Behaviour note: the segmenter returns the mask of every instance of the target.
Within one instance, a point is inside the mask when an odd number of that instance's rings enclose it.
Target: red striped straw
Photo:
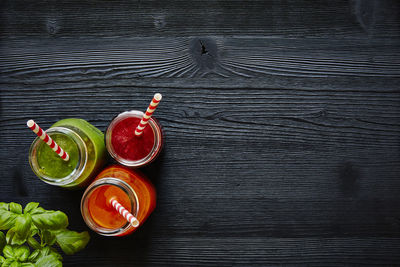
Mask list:
[[[135,130],[135,134],[136,136],[140,136],[143,132],[143,131],[146,126],[148,122],[155,110],[162,98],[162,96],[160,93],[156,93],[153,98],[151,102],[139,124]]]
[[[36,124],[33,120],[29,120],[28,122],[27,120],[27,126],[42,140],[48,145],[52,148],[52,150],[56,152],[64,161],[68,161],[69,160],[69,156],[61,147],[57,145],[51,137],[44,131],[40,128],[38,124]]]
[[[139,222],[137,218],[135,217],[126,209],[116,200],[113,198],[109,200],[114,209],[120,213],[133,227],[137,227],[139,226]]]

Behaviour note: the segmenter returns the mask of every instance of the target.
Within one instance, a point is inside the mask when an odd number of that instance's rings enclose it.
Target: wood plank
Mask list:
[[[173,36],[246,35],[283,37],[335,37],[340,38],[352,36],[358,38],[399,37],[400,24],[398,19],[399,3],[395,0],[373,1],[358,0],[346,1],[313,1],[312,4],[305,0],[289,1],[214,1],[210,0],[196,1],[142,1],[92,1],[88,2],[74,1],[40,1],[2,1],[0,9],[2,13],[0,17],[1,33],[2,37],[12,38],[24,36],[40,36],[50,38],[65,37],[100,36],[110,37],[121,36]]]
[[[35,195],[53,208],[65,206],[75,218],[79,218],[79,196],[73,201],[75,209],[64,204],[66,199],[72,199],[70,193],[38,182],[30,170],[26,160],[28,147],[33,139],[32,133],[25,128],[25,121],[34,115],[44,128],[66,116],[86,118],[103,131],[116,113],[135,107],[146,107],[150,93],[159,89],[165,96],[156,116],[164,127],[166,135],[165,153],[153,169],[146,170],[158,187],[159,208],[153,217],[154,228],[151,235],[162,237],[181,235],[202,236],[272,236],[276,237],[345,236],[387,236],[398,237],[400,233],[398,193],[400,189],[399,136],[400,129],[399,114],[400,92],[383,80],[375,79],[375,87],[365,88],[362,82],[346,85],[329,83],[329,89],[305,88],[297,83],[297,89],[272,88],[268,89],[246,88],[248,81],[233,88],[195,88],[203,83],[212,86],[214,82],[191,79],[184,82],[181,88],[170,88],[171,79],[161,80],[155,85],[139,79],[137,86],[130,80],[74,83],[37,83],[34,91],[23,83],[5,84],[10,89],[3,94],[1,129],[4,134],[1,141],[2,172],[10,174],[0,186],[1,191],[12,192],[15,199],[24,200]],[[234,220],[238,217],[244,218],[239,230]],[[21,189],[17,182],[22,180],[25,187]],[[184,88],[189,81],[194,88]],[[254,117],[248,120],[249,113]]]
[[[253,266],[360,266],[395,266],[399,261],[399,238],[317,238],[297,239],[287,238],[195,238],[179,237],[163,239],[149,237],[141,239],[128,239],[121,241],[127,246],[120,246],[121,253],[127,256],[119,260],[119,266],[130,266],[134,264],[140,266]],[[98,266],[110,266],[114,264],[112,260],[114,251],[109,247],[119,246],[117,242],[122,242],[119,240],[107,239],[107,246],[96,247],[96,253],[90,252],[81,258],[71,257],[65,260],[67,265],[74,266],[81,264],[89,265],[94,263]]]
[[[69,191],[47,185],[34,177],[27,160],[28,148],[34,137],[25,125],[27,119],[34,118],[45,128],[65,117],[85,118],[103,131],[116,113],[133,108],[144,109],[153,93],[159,91],[165,96],[156,114],[164,128],[167,143],[161,157],[150,167],[143,169],[158,188],[158,202],[156,210],[138,232],[125,238],[106,238],[93,234],[88,249],[74,256],[65,257],[65,266],[251,266],[395,266],[399,264],[400,228],[400,178],[400,37],[399,2],[394,0],[372,1],[265,1],[123,1],[6,1],[0,1],[0,168],[0,201],[39,202],[47,209],[61,209],[69,215],[71,228],[80,231],[87,230],[79,211],[81,191]]]
[[[305,40],[257,38],[230,38],[224,37],[202,38],[150,38],[127,38],[107,40],[90,39],[57,39],[53,40],[33,39],[20,39],[3,41],[0,57],[0,69],[3,79],[7,78],[19,80],[25,77],[36,78],[50,78],[55,81],[95,79],[172,78],[205,77],[264,77],[268,75],[321,78],[333,76],[370,77],[385,77],[400,78],[400,39],[386,40],[357,40],[309,39]]]

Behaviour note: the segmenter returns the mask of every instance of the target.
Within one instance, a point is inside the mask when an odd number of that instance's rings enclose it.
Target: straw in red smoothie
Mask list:
[[[144,115],[139,124],[136,128],[135,131],[135,135],[137,136],[141,136],[142,133],[148,122],[155,110],[162,98],[162,96],[160,93],[156,93],[153,98]]]

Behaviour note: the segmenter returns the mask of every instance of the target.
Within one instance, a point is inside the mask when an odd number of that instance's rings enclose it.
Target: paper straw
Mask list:
[[[27,126],[42,140],[48,145],[52,148],[52,150],[56,152],[64,161],[68,161],[69,160],[69,156],[61,147],[57,145],[51,137],[44,131],[40,128],[38,124],[36,124],[33,120],[29,120],[28,122],[27,120]]]
[[[143,131],[147,124],[149,119],[150,119],[155,110],[162,98],[162,96],[160,93],[156,93],[153,98],[151,102],[139,124],[135,130],[135,134],[136,136],[140,136],[143,132]]]
[[[116,200],[113,198],[109,200],[114,209],[120,213],[133,227],[137,227],[139,226],[139,222],[137,218],[135,217],[126,209]]]

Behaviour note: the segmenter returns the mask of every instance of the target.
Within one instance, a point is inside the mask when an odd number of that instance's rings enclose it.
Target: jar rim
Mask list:
[[[152,148],[146,157],[138,160],[131,160],[124,158],[117,154],[111,142],[112,138],[112,132],[115,126],[120,122],[127,118],[141,118],[145,115],[142,111],[132,110],[130,111],[126,111],[119,114],[114,118],[106,129],[105,138],[106,149],[113,158],[122,165],[135,168],[136,167],[140,167],[148,164],[154,160],[160,151],[162,147],[162,131],[160,126],[158,122],[152,117],[148,120],[148,124],[151,128],[154,136],[154,143]]]
[[[83,194],[81,201],[81,213],[84,220],[88,227],[99,234],[105,236],[114,236],[121,235],[130,230],[134,227],[127,221],[122,227],[113,229],[102,227],[95,222],[92,218],[89,211],[88,202],[94,190],[102,186],[110,185],[115,186],[123,190],[128,196],[131,202],[131,208],[130,212],[133,216],[137,217],[139,212],[139,201],[136,193],[132,187],[129,184],[122,180],[114,177],[105,177],[95,181],[87,188]]]
[[[88,157],[88,151],[87,147],[85,143],[78,133],[71,129],[64,127],[59,126],[55,127],[52,127],[44,131],[50,136],[57,133],[59,134],[63,134],[69,137],[74,141],[78,148],[78,164],[71,173],[64,177],[58,178],[48,176],[41,172],[40,171],[40,167],[37,158],[37,150],[41,144],[43,145],[44,141],[37,137],[35,139],[32,143],[29,150],[29,162],[32,169],[36,176],[37,176],[43,181],[49,184],[54,185],[61,186],[69,184],[75,181],[80,177],[84,170],[87,163]]]

